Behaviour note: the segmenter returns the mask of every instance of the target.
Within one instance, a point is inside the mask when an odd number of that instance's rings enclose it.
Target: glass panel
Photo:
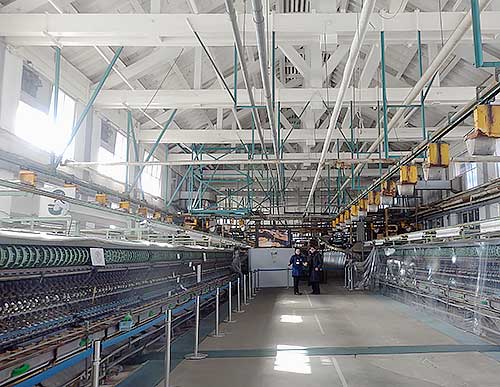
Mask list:
[[[75,101],[60,90],[58,104],[58,116],[56,121],[54,122],[52,115],[54,104],[53,95],[51,100],[50,113],[46,113],[20,100],[16,114],[15,134],[21,138],[45,151],[52,152],[58,155],[61,153],[70,137],[75,117]],[[65,154],[65,158],[72,158],[74,154],[74,144],[71,144]]]

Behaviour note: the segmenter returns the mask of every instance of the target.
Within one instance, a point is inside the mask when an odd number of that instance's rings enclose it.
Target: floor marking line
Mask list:
[[[342,372],[339,364],[335,357],[333,357],[331,358],[338,375],[343,387],[348,387],[348,384]]]
[[[306,295],[309,303],[310,307],[313,308],[313,305],[309,295]]]
[[[352,347],[307,347],[296,350],[292,349],[284,350],[291,353],[297,351],[304,353],[308,356],[351,356],[374,355],[430,354],[447,353],[464,353],[477,352],[484,353],[493,352],[500,353],[500,345],[458,345],[453,344],[449,345],[427,345],[405,346],[386,346]],[[215,350],[205,350],[204,352],[209,354],[210,358],[230,358],[273,357],[283,350],[278,350],[274,348],[258,348],[254,349],[237,349]]]
[[[316,315],[318,314],[314,314],[315,319],[318,325],[320,331],[323,336],[325,335],[325,332],[321,324],[318,316]]]

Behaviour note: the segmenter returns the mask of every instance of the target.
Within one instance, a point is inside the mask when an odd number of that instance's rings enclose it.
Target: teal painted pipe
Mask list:
[[[275,93],[276,85],[275,87],[276,69],[276,32],[272,30],[272,64],[271,68],[272,72],[272,103],[274,107],[275,105]],[[278,129],[279,131],[279,126]]]
[[[54,83],[53,114],[53,121],[55,122],[57,121],[58,113],[59,89],[60,85],[61,53],[61,48],[56,46],[55,51],[55,72]]]
[[[134,153],[135,157],[135,161],[139,162],[139,152],[138,143],[135,136],[135,130],[133,130],[133,126],[131,131]],[[144,201],[144,193],[145,192],[141,191],[141,196]],[[135,168],[134,171],[136,170]]]
[[[186,179],[188,175],[189,175],[192,168],[192,166],[189,166],[188,170],[186,172],[182,177],[166,206],[167,210],[170,207],[175,197],[179,191],[182,185]]]
[[[234,75],[234,106],[237,107],[237,99],[238,101],[237,93],[237,89],[238,79],[237,75],[238,65],[238,57],[237,48],[235,44],[234,49],[234,71],[233,69]]]
[[[420,93],[420,104],[421,118],[422,130],[422,134],[424,141],[427,137],[426,130],[426,122],[425,105],[425,101],[424,92],[423,89]],[[417,31],[418,48],[419,68],[419,72],[421,78],[423,74],[423,61],[422,48],[421,31]]]
[[[422,106],[419,104],[411,104],[407,105],[401,104],[388,104],[387,107],[390,108],[419,108]]]
[[[129,155],[130,149],[130,137],[132,129],[132,114],[130,110],[128,110],[127,113],[127,127],[126,148],[126,173],[125,182],[126,190],[128,190],[129,182],[129,169],[130,153]]]
[[[492,62],[484,62],[482,42],[481,25],[480,15],[479,0],[471,0],[471,10],[472,18],[473,38],[474,45],[475,63],[475,68],[488,67],[500,67],[500,61]]]
[[[150,160],[160,143],[161,139],[162,139],[164,134],[173,120],[178,109],[174,109],[164,126],[158,137],[145,160],[146,164]],[[131,192],[133,188],[134,188],[141,177],[142,174],[146,166],[147,165],[142,165],[137,175],[134,180],[134,181],[130,187],[128,192]]]
[[[383,101],[383,118],[384,140],[384,148],[385,158],[388,158],[389,151],[388,130],[388,123],[387,100],[387,91],[386,80],[385,57],[385,32],[381,31],[380,35],[381,49],[381,75],[382,81]]]

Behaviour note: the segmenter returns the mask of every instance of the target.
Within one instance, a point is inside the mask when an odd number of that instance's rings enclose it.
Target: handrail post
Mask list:
[[[96,339],[93,343],[93,351],[92,372],[92,387],[99,387],[100,371],[101,349],[101,341]]]
[[[217,338],[224,337],[225,335],[219,331],[220,315],[220,289],[218,286],[216,289],[215,310],[215,329],[214,333],[210,336],[213,337]]]

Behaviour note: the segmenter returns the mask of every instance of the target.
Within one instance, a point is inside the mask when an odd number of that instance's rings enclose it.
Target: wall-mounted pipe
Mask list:
[[[441,50],[422,76],[409,93],[401,105],[411,105],[434,75],[440,68],[449,56],[458,45],[465,34],[467,33],[471,26],[472,22],[472,12],[468,12],[466,16],[462,20],[444,45]],[[388,124],[388,132],[390,133],[401,121],[405,116],[406,109],[399,109]],[[384,139],[384,135],[382,133],[369,148],[367,152],[375,152],[380,144]],[[482,10],[488,6],[493,0],[482,0],[479,5],[479,10]],[[346,188],[352,177],[349,177],[340,188],[342,190]],[[363,165],[358,165],[354,171],[354,175],[359,173]]]
[[[320,160],[305,208],[306,213],[313,199],[315,191],[319,182],[321,176],[321,172],[324,167],[329,148],[342,106],[343,101],[351,80],[360,51],[362,45],[364,41],[370,20],[372,14],[375,6],[376,0],[367,0],[364,4],[361,12],[359,24],[357,31],[352,42],[349,55],[343,75],[333,113],[331,117]]]

